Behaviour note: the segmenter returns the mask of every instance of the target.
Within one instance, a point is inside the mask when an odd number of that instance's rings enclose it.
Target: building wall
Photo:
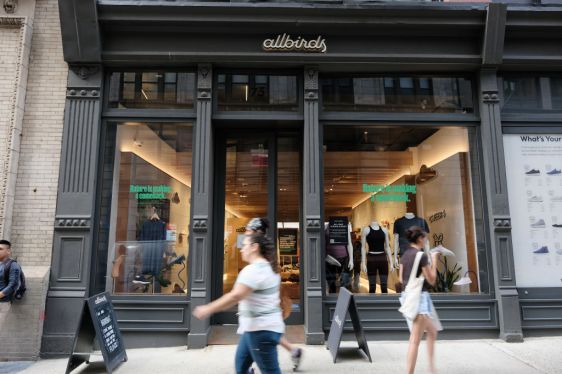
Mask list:
[[[57,0],[20,1],[14,15],[25,17],[24,25],[19,28],[0,28],[0,117],[0,139],[0,159],[11,161],[8,178],[2,174],[2,194],[8,203],[4,203],[3,217],[0,215],[0,231],[3,237],[9,238],[13,245],[13,255],[22,266],[27,278],[28,290],[23,301],[14,303],[6,319],[5,328],[0,331],[0,339],[5,347],[13,348],[0,351],[0,359],[37,359],[39,354],[51,257],[54,220],[63,124],[67,73],[67,64],[63,61],[60,25]]]

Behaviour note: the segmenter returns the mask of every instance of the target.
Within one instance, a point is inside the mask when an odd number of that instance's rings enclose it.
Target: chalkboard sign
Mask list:
[[[349,228],[348,225],[348,218],[344,216],[340,217],[329,217],[329,225],[328,229],[329,231],[328,244],[342,244],[347,245],[348,243]]]
[[[327,347],[332,355],[334,364],[336,362],[337,356],[341,341],[345,322],[348,312],[350,316],[355,334],[359,347],[367,356],[370,362],[372,362],[368,346],[361,323],[353,294],[344,288],[341,288],[339,293],[327,343]]]
[[[111,374],[113,369],[123,362],[127,361],[127,357],[124,346],[122,337],[115,316],[109,293],[104,292],[84,300],[81,316],[72,351],[67,364],[66,374],[68,374],[84,362],[89,363],[90,356],[93,352],[94,339],[96,339],[101,351],[104,361],[106,367],[107,373]]]

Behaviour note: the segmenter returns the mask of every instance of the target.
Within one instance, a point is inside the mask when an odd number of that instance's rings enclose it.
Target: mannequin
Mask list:
[[[384,228],[376,221],[372,221],[370,225],[364,228],[361,233],[362,255],[362,270],[368,275],[369,283],[369,293],[375,293],[376,289],[376,275],[379,274],[381,289],[381,293],[388,293],[387,284],[389,268],[389,264],[392,269],[394,266],[390,248],[388,231]]]
[[[161,272],[163,262],[164,252],[166,248],[166,223],[160,219],[155,207],[152,207],[152,210],[148,219],[143,223],[138,240],[145,243],[142,244],[142,268],[139,275],[136,275],[132,283],[148,285],[150,282],[144,278],[144,275],[151,275],[154,277],[159,276]],[[159,293],[159,289],[154,291]]]
[[[339,275],[340,277],[340,287],[344,287],[349,288],[348,282],[350,281],[349,276],[344,276],[343,271],[345,270],[352,271],[354,266],[353,259],[353,247],[351,239],[350,230],[351,225],[348,225],[347,244],[330,244],[329,239],[329,225],[325,225],[325,232],[326,254],[326,278],[330,293],[336,293],[336,281]]]
[[[425,219],[418,217],[413,213],[408,212],[402,217],[397,219],[394,223],[394,262],[397,267],[398,265],[398,255],[402,256],[403,253],[409,246],[408,240],[406,238],[406,233],[409,228],[413,226],[418,226],[425,230],[428,234],[430,232],[429,227]],[[426,255],[429,250],[429,241],[426,239],[424,246]]]

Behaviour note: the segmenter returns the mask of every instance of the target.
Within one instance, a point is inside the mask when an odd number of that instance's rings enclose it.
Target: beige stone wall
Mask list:
[[[22,266],[27,278],[28,290],[23,301],[14,302],[8,313],[3,314],[4,326],[0,331],[0,340],[5,348],[0,350],[0,359],[18,360],[37,359],[39,355],[51,257],[63,123],[67,74],[67,65],[63,59],[60,26],[57,0],[27,0],[19,3],[15,14],[6,14],[0,7],[0,236],[7,238],[13,243],[13,255]]]
[[[25,110],[16,188],[12,229],[12,238],[16,245],[15,252],[22,265],[49,266],[51,257],[54,219],[55,212],[62,136],[67,74],[68,69],[63,57],[60,26],[57,0],[40,0],[36,2]]]

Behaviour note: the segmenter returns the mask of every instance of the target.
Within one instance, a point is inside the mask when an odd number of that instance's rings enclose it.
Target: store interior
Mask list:
[[[479,291],[478,269],[475,234],[468,129],[456,127],[428,128],[398,127],[326,127],[324,133],[324,197],[326,226],[334,217],[346,217],[350,224],[352,248],[355,253],[354,267],[363,269],[359,276],[343,269],[336,276],[337,289],[343,286],[355,292],[365,294],[383,294],[381,278],[386,276],[386,291],[390,294],[398,292],[399,237],[394,233],[395,220],[411,221],[403,217],[418,217],[425,221],[429,229],[428,244],[429,250],[441,245],[454,254],[441,257],[438,264],[438,280],[432,292],[466,293]],[[369,233],[369,226],[378,230],[377,224],[387,233],[385,241],[390,250],[379,248],[372,252],[367,240],[361,240],[361,232]],[[373,266],[364,270],[362,252],[366,253],[365,258],[369,264],[369,256],[378,256],[387,262],[387,267]],[[369,286],[369,276],[376,280],[376,288]],[[328,284],[334,276],[327,270]],[[327,256],[332,252],[327,240]]]
[[[129,122],[118,126],[115,154],[113,190],[110,229],[110,256],[113,260],[108,266],[108,274],[111,274],[111,289],[114,294],[186,294],[188,289],[189,221],[190,214],[192,142],[191,135],[191,124],[133,123]]]

